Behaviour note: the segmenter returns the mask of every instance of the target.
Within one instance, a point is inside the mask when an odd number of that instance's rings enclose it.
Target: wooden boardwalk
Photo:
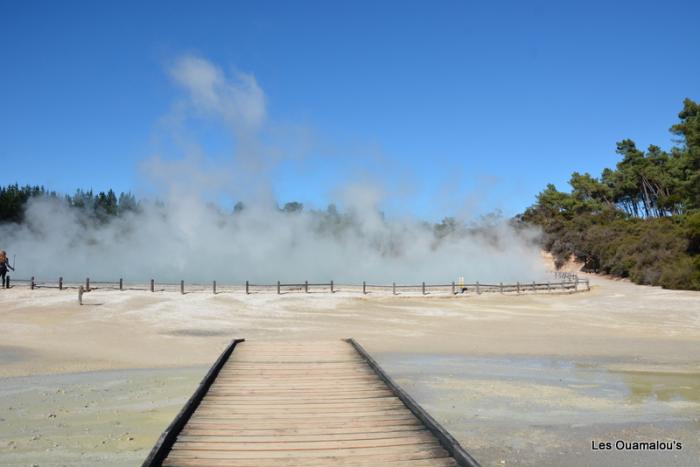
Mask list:
[[[161,438],[144,465],[190,466],[195,465],[262,466],[273,465],[362,465],[431,466],[478,465],[451,436],[384,374],[373,359],[355,342],[339,340],[330,342],[234,342],[210,371],[198,390]]]

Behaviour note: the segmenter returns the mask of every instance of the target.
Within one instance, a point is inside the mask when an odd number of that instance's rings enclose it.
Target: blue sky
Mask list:
[[[667,147],[672,143],[668,128],[675,120],[683,98],[700,99],[700,2],[565,2],[555,1],[473,2],[469,1],[403,2],[16,2],[0,1],[0,183],[41,184],[66,193],[81,188],[141,191],[145,183],[138,167],[156,152],[166,158],[178,158],[157,144],[162,121],[184,95],[167,70],[181,56],[202,57],[232,77],[237,72],[251,74],[265,93],[269,126],[303,132],[313,141],[304,158],[282,160],[269,174],[279,201],[297,200],[320,206],[332,201],[338,187],[361,178],[383,186],[386,196],[383,206],[388,212],[411,213],[432,220],[464,210],[478,214],[498,209],[511,216],[528,206],[549,181],[564,189],[572,170],[598,175],[603,167],[616,164],[615,141],[632,137],[642,148],[652,143]],[[187,122],[193,138],[205,149],[212,166],[230,156],[231,137],[215,120],[194,117]]]

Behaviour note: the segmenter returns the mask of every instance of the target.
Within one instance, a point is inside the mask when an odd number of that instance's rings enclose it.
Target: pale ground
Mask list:
[[[14,288],[0,293],[0,465],[138,465],[227,343],[233,338],[286,340],[354,337],[484,465],[698,465],[700,459],[700,293],[664,290],[591,276],[592,291],[576,294],[473,295],[418,295],[362,294],[342,288],[336,293],[289,294],[193,293],[97,290],[85,295],[85,306],[78,306],[76,290]],[[602,452],[591,450],[591,441],[680,441],[684,449],[657,453]]]

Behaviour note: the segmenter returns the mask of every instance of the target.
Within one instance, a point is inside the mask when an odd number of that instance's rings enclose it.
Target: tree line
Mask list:
[[[638,149],[634,141],[626,139],[617,143],[617,153],[621,159],[614,169],[605,168],[599,177],[574,172],[570,179],[571,192],[560,191],[551,183],[537,196],[535,204],[518,217],[519,222],[538,225],[544,230],[543,247],[552,253],[558,266],[572,258],[583,262],[585,270],[628,277],[636,283],[658,285],[665,287],[700,290],[700,105],[690,99],[685,99],[678,120],[669,130],[678,138],[677,145],[666,151],[653,144],[645,151]]]
[[[26,206],[31,198],[42,197],[64,202],[69,206],[78,210],[99,222],[106,222],[111,218],[132,211],[138,211],[140,204],[132,193],[121,193],[118,197],[112,189],[105,192],[101,191],[95,194],[91,189],[86,191],[78,189],[74,195],[67,195],[61,196],[54,191],[50,191],[42,186],[37,186],[12,184],[5,186],[0,186],[0,222],[22,223],[24,219]]]

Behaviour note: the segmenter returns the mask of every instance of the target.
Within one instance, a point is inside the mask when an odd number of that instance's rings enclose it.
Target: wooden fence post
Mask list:
[[[153,292],[154,292],[154,279],[150,279],[150,291]]]
[[[504,290],[503,284],[504,283],[500,282],[500,293],[503,294]]]
[[[30,288],[32,291],[35,287],[35,278],[33,275],[31,278]]]
[[[573,282],[574,286],[574,292],[578,291],[577,290],[578,283],[578,279],[576,277]]]
[[[83,305],[83,297],[84,289],[82,285],[79,287],[78,294],[78,300],[80,305]]]
[[[249,293],[249,282],[250,281],[246,280],[245,285],[245,292],[247,296]]]
[[[90,291],[90,280],[88,276],[86,279],[85,287],[85,291],[88,292]]]
[[[535,280],[534,282],[533,280],[532,285],[532,291],[535,292],[536,292]]]
[[[277,284],[277,294],[280,294],[281,293],[280,286],[280,282],[278,279]]]
[[[363,294],[366,294],[366,281],[363,281]]]
[[[455,283],[453,280],[451,283],[451,291],[454,296],[455,294]]]
[[[392,291],[393,295],[396,295],[396,284],[394,281],[392,284]]]
[[[425,282],[422,282],[422,293],[424,296],[426,292],[425,291]]]
[[[181,294],[182,294],[186,293],[184,291],[184,280],[181,280],[180,284],[180,288]]]
[[[549,281],[547,283],[547,290],[548,292],[551,291],[551,285]]]
[[[587,291],[590,291],[590,283],[588,278],[586,278],[586,285]]]
[[[305,293],[308,293],[308,280],[306,280],[305,283],[304,287],[305,291]]]
[[[480,285],[478,281],[476,283],[476,290],[477,294],[481,294],[480,289]]]
[[[212,284],[213,295],[214,294],[215,296],[217,292],[216,291],[216,280],[214,280]]]
[[[520,293],[520,284],[519,280],[516,284],[516,287],[517,293]]]
[[[61,277],[59,277],[58,286],[59,286],[59,290],[63,290],[63,278]]]
[[[332,279],[330,282],[330,289],[331,293],[334,293],[334,282]]]
[[[119,281],[119,290],[122,291],[123,291],[123,278],[120,278]]]

